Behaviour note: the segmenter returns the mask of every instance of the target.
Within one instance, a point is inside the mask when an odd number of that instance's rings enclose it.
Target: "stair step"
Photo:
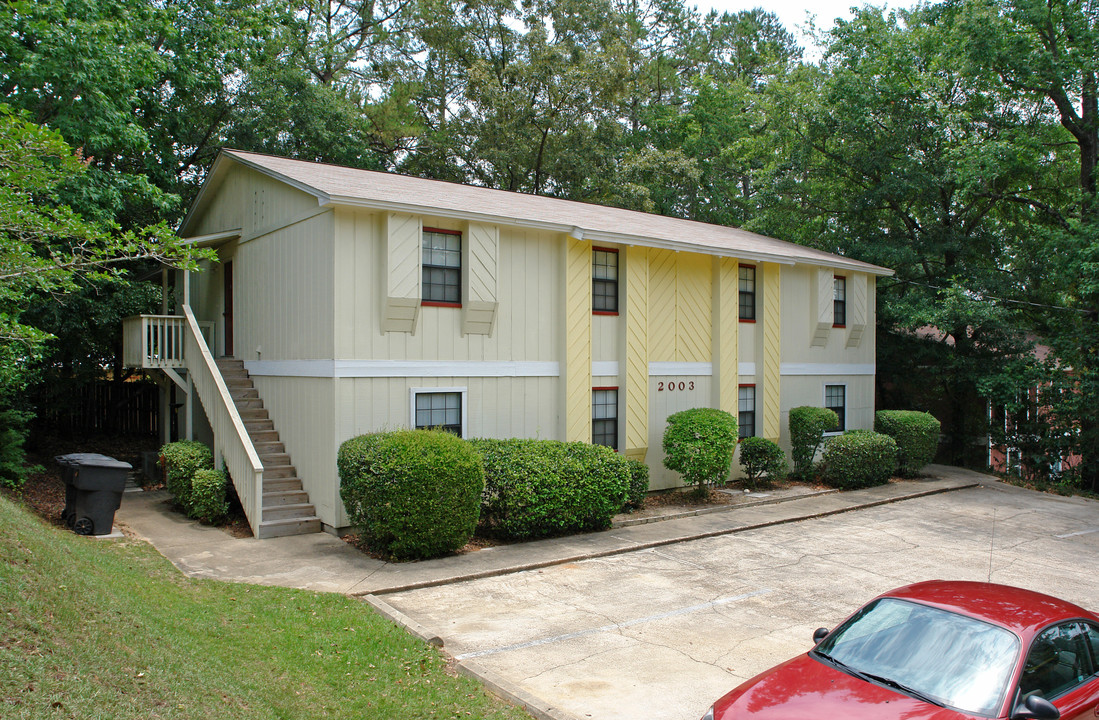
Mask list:
[[[261,458],[265,455],[280,453],[285,453],[285,447],[283,442],[254,442],[255,449]]]
[[[262,407],[254,408],[242,408],[238,407],[238,412],[242,419],[246,421],[253,420],[265,420],[269,419],[268,411]]]
[[[286,465],[291,465],[291,460],[289,454],[282,452],[266,452],[260,451],[257,447],[257,451],[265,468]]]
[[[258,391],[253,387],[229,387],[230,395],[233,400],[255,399],[259,399]]]
[[[246,409],[259,408],[263,408],[263,401],[257,397],[255,398],[233,398],[233,399],[238,411],[242,411]]]
[[[266,507],[262,509],[262,522],[277,520],[299,519],[316,517],[314,505],[307,503],[300,503],[300,504]]]
[[[284,520],[262,521],[257,529],[256,538],[261,539],[311,533],[321,532],[321,522],[319,517],[314,517],[288,519]]]
[[[277,442],[280,440],[278,432],[273,429],[256,429],[248,428],[246,422],[246,429],[253,444],[265,442]]]
[[[250,377],[237,377],[229,376],[227,377],[223,376],[227,387],[230,389],[239,388],[252,388],[253,384]]]
[[[277,507],[289,505],[309,504],[308,493],[301,489],[278,491],[266,491],[267,483],[265,483],[265,491],[262,495],[262,508]]]
[[[269,419],[244,419],[244,425],[246,430],[250,433],[253,431],[274,431],[274,426],[273,421]]]
[[[281,478],[265,478],[263,481],[263,488],[265,496],[270,493],[301,491],[303,487],[300,477],[283,477]]]
[[[296,477],[298,473],[293,465],[282,465],[272,466],[264,465],[263,474],[264,478],[273,478]]]

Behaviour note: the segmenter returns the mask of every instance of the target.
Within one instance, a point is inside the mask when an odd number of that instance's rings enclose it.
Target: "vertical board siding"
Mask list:
[[[709,362],[712,357],[712,261],[709,256],[692,253],[679,253],[675,256],[677,261],[675,314],[676,342],[676,360],[683,362]]]
[[[716,339],[715,344],[715,375],[718,388],[716,393],[717,407],[736,416],[738,412],[739,358],[738,344],[739,326],[739,264],[736,259],[724,258],[715,258],[716,272],[716,290],[714,294]]]
[[[592,372],[591,368],[592,354],[591,322],[592,316],[591,243],[569,237],[565,241],[565,357],[563,371],[565,402],[565,441],[590,442],[592,435],[591,402]]]
[[[625,319],[625,455],[644,461],[649,442],[649,394],[650,388],[648,368],[650,354],[648,340],[649,296],[649,252],[647,248],[630,246],[625,249],[625,295],[624,299]]]
[[[711,378],[706,376],[653,376],[649,381],[651,404],[649,450],[646,460],[650,470],[650,490],[676,487],[683,484],[678,474],[663,467],[663,435],[667,426],[667,419],[670,415],[680,411],[700,407],[709,407],[713,392]],[[677,389],[682,381],[685,390]],[[676,389],[668,389],[670,384]],[[693,384],[693,390],[688,388]]]
[[[676,253],[668,250],[649,249],[649,294],[650,300],[649,335],[651,354],[650,360],[668,362],[677,360],[676,329]]]
[[[781,309],[782,305],[781,288],[781,266],[773,263],[762,263],[763,273],[763,360],[762,437],[778,442],[780,435],[781,384],[780,369],[782,358]]]
[[[592,325],[592,355],[593,361],[617,361],[621,357],[620,352],[619,322],[620,316],[605,316],[593,315],[591,319]]]

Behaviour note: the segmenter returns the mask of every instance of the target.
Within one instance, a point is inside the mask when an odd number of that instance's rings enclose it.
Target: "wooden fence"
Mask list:
[[[38,428],[59,436],[102,434],[133,435],[160,437],[159,388],[153,381],[121,382],[97,381],[57,393],[50,393],[50,397],[39,402],[36,421]]]

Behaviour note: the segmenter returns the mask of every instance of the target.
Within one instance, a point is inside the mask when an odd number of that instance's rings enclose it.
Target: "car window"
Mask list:
[[[1088,679],[1094,672],[1088,645],[1092,643],[1087,627],[1083,623],[1071,622],[1054,626],[1042,632],[1031,646],[1020,682],[1020,689],[1023,697],[1034,694],[1049,699],[1059,697]]]
[[[1099,674],[1099,628],[1086,622],[1084,625],[1085,632],[1091,653],[1091,674],[1095,675]]]

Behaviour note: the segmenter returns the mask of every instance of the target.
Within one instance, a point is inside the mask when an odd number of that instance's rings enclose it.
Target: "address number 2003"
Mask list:
[[[695,381],[684,381],[674,382],[658,381],[657,392],[666,391],[691,391],[695,389]]]

